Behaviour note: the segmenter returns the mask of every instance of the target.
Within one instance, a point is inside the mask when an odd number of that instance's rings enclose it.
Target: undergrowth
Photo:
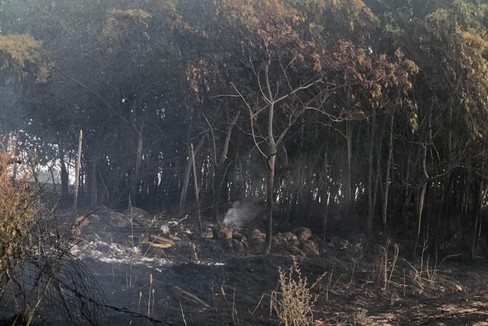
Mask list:
[[[303,326],[313,324],[313,308],[318,298],[318,294],[313,293],[313,289],[318,286],[321,280],[325,277],[326,273],[317,278],[314,283],[309,284],[307,277],[302,275],[299,265],[295,257],[293,257],[293,262],[288,270],[279,269],[278,286],[278,290],[271,292],[270,303],[270,308],[276,315],[282,324],[286,326]]]
[[[29,183],[28,173],[19,170],[18,176],[14,179],[13,167],[10,163],[10,156],[5,154],[0,154],[0,297],[3,295],[10,276],[16,266],[21,265],[29,246],[29,240],[33,230],[37,223],[38,218],[43,208],[40,198],[39,190],[34,186]]]

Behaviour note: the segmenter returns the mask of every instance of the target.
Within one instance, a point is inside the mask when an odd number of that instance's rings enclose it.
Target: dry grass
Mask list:
[[[416,266],[407,262],[411,269],[411,277],[414,288],[414,292],[423,293],[427,290],[435,291],[438,271],[438,267],[436,264],[432,265],[429,258],[425,254],[428,248],[426,243],[424,242],[421,255],[420,260]]]
[[[275,313],[282,324],[286,326],[299,326],[312,325],[314,320],[313,315],[313,307],[319,296],[312,291],[319,283],[326,274],[322,274],[314,283],[309,284],[307,277],[302,275],[298,262],[293,257],[293,262],[288,270],[279,269],[278,290],[271,293],[270,302],[270,310]]]
[[[24,171],[19,171],[16,180],[13,180],[12,173],[13,166],[9,164],[10,156],[5,154],[0,154],[0,296],[4,292],[11,273],[17,265],[22,264],[25,254],[29,248],[29,243],[33,228],[35,227],[42,207],[38,190],[28,182],[28,174]]]
[[[377,261],[376,268],[377,272],[376,279],[377,284],[381,286],[384,291],[388,290],[396,267],[399,255],[399,246],[396,244],[392,244],[388,241],[384,246],[380,246]],[[392,251],[390,248],[391,246],[393,249]]]

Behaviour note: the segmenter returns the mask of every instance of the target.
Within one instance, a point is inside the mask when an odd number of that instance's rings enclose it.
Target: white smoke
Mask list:
[[[248,203],[234,202],[232,207],[228,209],[224,217],[223,224],[230,227],[237,228],[241,228],[248,223],[259,217],[260,208],[256,204],[252,203]]]

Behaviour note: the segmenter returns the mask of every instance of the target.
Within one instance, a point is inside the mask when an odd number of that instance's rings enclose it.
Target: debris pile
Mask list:
[[[237,228],[231,225],[210,223],[205,223],[201,235],[198,229],[196,219],[187,215],[181,218],[170,218],[166,216],[154,216],[139,208],[134,208],[122,213],[103,208],[91,213],[77,218],[75,225],[72,229],[72,235],[80,240],[71,250],[72,254],[80,258],[91,257],[106,262],[119,263],[144,263],[151,262],[165,265],[178,262],[189,262],[204,263],[208,261],[219,261],[225,256],[231,257],[237,255],[259,254],[262,250],[266,237],[264,232],[258,228]],[[320,256],[322,244],[319,238],[313,235],[310,229],[305,227],[301,227],[289,232],[275,234],[272,239],[273,246],[272,251],[281,254],[289,254],[307,257]]]

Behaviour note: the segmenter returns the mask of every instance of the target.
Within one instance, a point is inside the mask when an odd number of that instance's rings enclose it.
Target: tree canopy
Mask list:
[[[274,225],[307,225],[325,234],[336,229],[379,231],[416,242],[427,241],[440,253],[455,239],[463,239],[462,246],[474,257],[481,241],[487,241],[488,204],[488,4],[478,0],[395,1],[363,0],[169,0],[155,1],[135,0],[113,1],[12,0],[0,2],[0,132],[5,149],[14,136],[20,151],[34,163],[60,167],[64,199],[69,198],[68,178],[77,150],[79,129],[85,133],[79,189],[86,204],[122,207],[129,204],[155,210],[178,205],[183,211],[191,199],[191,153],[196,152],[198,180],[205,213],[217,220],[230,202],[250,197],[267,203],[267,239],[265,251],[269,253]]]

